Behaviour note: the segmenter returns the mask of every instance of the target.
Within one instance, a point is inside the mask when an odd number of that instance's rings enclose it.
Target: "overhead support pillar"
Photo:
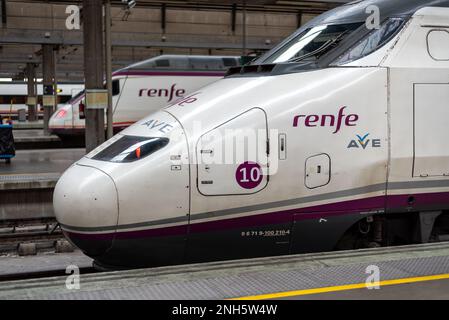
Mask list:
[[[37,103],[37,98],[36,75],[36,65],[33,63],[27,63],[26,71],[27,81],[27,95],[28,117],[28,121],[37,121],[37,111],[36,107]]]
[[[166,30],[166,5],[164,2],[161,7],[161,25],[162,33],[165,34]]]
[[[5,28],[6,28],[7,24],[7,13],[6,0],[1,0],[1,13],[2,27]]]
[[[89,152],[105,141],[105,121],[104,116],[108,101],[108,96],[107,91],[103,87],[104,64],[103,53],[103,0],[83,0],[83,21],[84,57],[84,68],[86,93],[85,128],[86,151]]]
[[[236,29],[236,25],[237,9],[237,4],[235,3],[232,4],[231,13],[231,29],[233,34],[235,34]]]
[[[107,92],[108,96],[107,113],[107,139],[110,139],[113,135],[113,118],[112,81],[112,53],[111,30],[111,26],[112,22],[111,17],[111,5],[110,0],[105,0],[105,48],[106,68],[106,72]]]
[[[246,56],[247,46],[247,34],[246,36],[247,30],[247,20],[246,16],[247,12],[246,4],[246,0],[243,0],[242,20],[242,56]]]
[[[297,16],[297,28],[300,28],[302,26],[303,22],[303,13],[300,9],[300,11],[298,11]]]
[[[43,122],[44,135],[49,135],[49,120],[55,109],[56,104],[54,82],[55,84],[55,56],[54,45],[45,44],[41,47],[43,47],[43,104],[44,111]]]

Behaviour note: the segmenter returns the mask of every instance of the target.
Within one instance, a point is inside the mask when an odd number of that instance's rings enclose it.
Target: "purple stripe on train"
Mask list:
[[[70,236],[85,240],[109,240],[115,237],[115,239],[125,239],[185,235],[188,231],[192,233],[199,233],[268,225],[287,223],[298,221],[344,215],[357,213],[361,211],[383,211],[387,202],[389,208],[404,208],[409,206],[409,195],[394,195],[386,197],[382,196],[334,203],[304,208],[285,210],[249,216],[211,221],[207,222],[193,223],[189,226],[185,225],[142,230],[126,231],[114,233],[79,233],[66,231]],[[437,205],[444,205],[449,206],[449,193],[431,193],[427,194],[418,194],[413,196],[415,206]]]

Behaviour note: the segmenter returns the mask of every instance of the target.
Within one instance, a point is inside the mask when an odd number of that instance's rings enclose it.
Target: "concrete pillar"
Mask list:
[[[103,53],[103,35],[102,0],[83,0],[83,12],[84,60],[85,86],[86,90],[85,130],[86,146],[86,152],[89,152],[105,141],[105,131],[104,110],[98,107],[102,104],[107,105],[107,93],[103,88],[103,69],[104,64]],[[94,92],[100,92],[105,93],[98,95]]]
[[[44,130],[44,134],[49,135],[48,123],[49,125],[49,120],[55,109],[55,102],[56,104],[54,93],[55,71],[55,57],[54,46],[46,44],[42,46],[43,48],[43,96],[44,118],[44,124],[43,126]]]
[[[37,98],[36,75],[36,65],[33,63],[27,63],[26,71],[27,73],[27,94],[28,116],[28,121],[37,121],[37,111],[36,107],[37,103]]]

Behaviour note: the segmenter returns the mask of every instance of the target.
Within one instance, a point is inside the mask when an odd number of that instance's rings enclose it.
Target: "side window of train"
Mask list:
[[[115,96],[119,94],[120,92],[120,80],[116,79],[118,80],[113,80],[112,85],[112,95]]]
[[[3,96],[1,96],[1,104],[26,104],[27,95],[5,95]]]
[[[170,61],[167,59],[159,59],[155,61],[155,67],[158,68],[169,68],[170,66]]]
[[[234,58],[222,58],[224,67],[233,67],[238,65],[238,61]]]
[[[439,61],[449,61],[449,31],[444,29],[439,29],[437,30],[432,30],[428,33],[427,38],[427,45],[429,54],[434,60]]]
[[[224,68],[221,64],[219,59],[199,58],[190,58],[190,64],[193,70],[221,70]]]
[[[189,68],[189,62],[188,58],[182,57],[177,57],[170,60],[170,68],[174,69],[183,70],[188,70]]]

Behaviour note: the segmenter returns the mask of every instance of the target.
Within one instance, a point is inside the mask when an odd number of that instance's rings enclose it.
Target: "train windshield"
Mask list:
[[[325,55],[327,56],[321,60],[327,60],[327,65],[342,65],[359,59],[377,50],[391,40],[401,30],[405,23],[406,18],[392,17],[384,20],[380,27],[370,30],[366,27],[364,22],[326,25],[317,25],[306,29],[279,46],[255,62],[255,64],[275,64],[301,62],[317,65],[318,60]]]
[[[95,160],[106,161],[118,163],[127,163],[136,161],[146,157],[168,145],[169,140],[168,138],[158,137],[151,138],[145,137],[124,135],[91,158]]]
[[[404,24],[405,20],[401,18],[390,18],[383,23],[380,28],[372,30],[368,35],[363,38],[352,47],[339,57],[330,65],[342,65],[356,60],[362,58],[375,51],[391,40],[401,29]]]
[[[81,91],[74,96],[67,102],[69,104],[73,104],[74,103],[85,94],[85,90],[83,90]]]
[[[277,63],[283,63],[316,60],[321,56],[338,46],[339,43],[360,27],[364,23],[347,23],[349,24],[325,25],[321,25],[309,28],[290,40],[277,50],[273,52],[270,56],[266,57],[263,62],[264,64]]]

